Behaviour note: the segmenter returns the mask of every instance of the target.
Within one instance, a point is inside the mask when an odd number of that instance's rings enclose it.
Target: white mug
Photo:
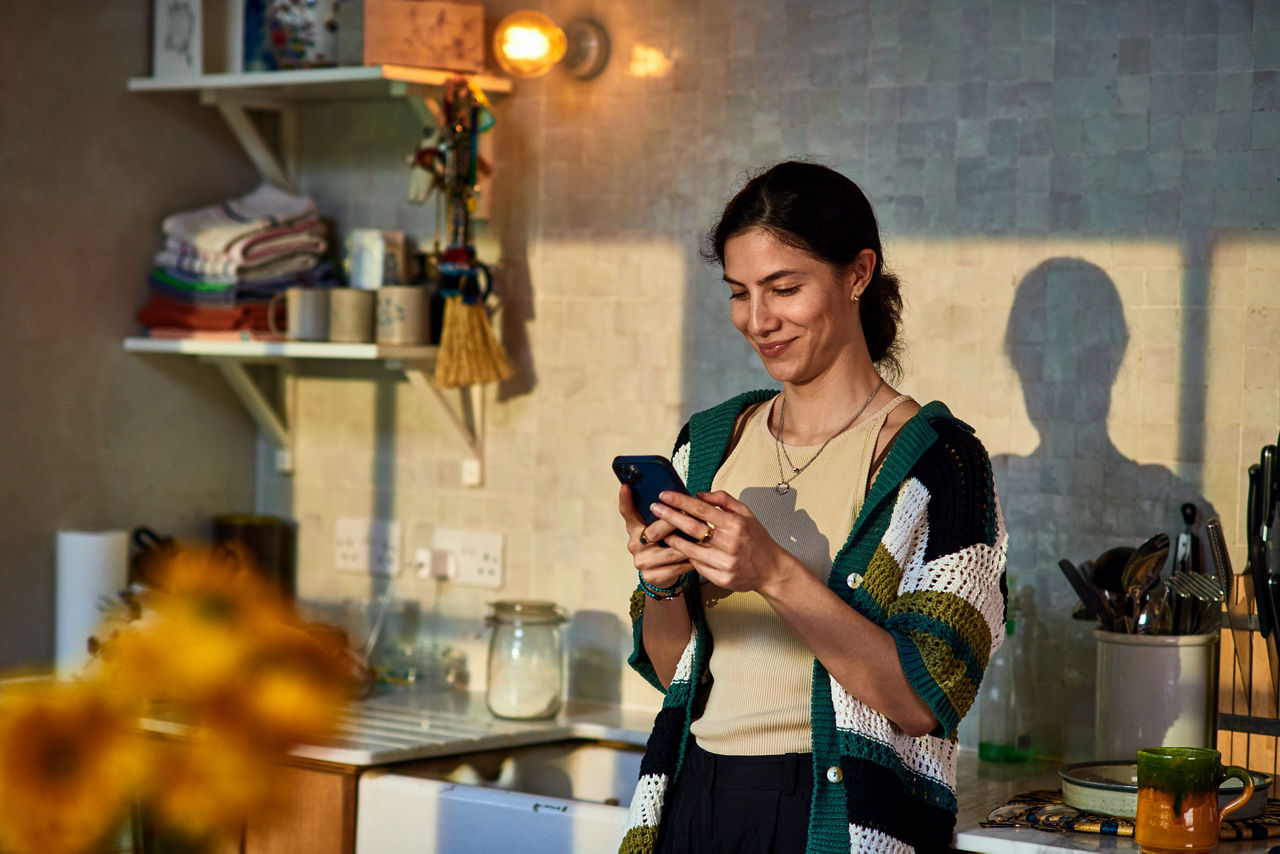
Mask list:
[[[329,316],[329,289],[310,287],[290,287],[272,297],[268,307],[268,323],[271,333],[284,334],[289,340],[304,341],[324,341],[328,338]],[[285,325],[283,330],[278,327],[276,321],[277,307],[280,300],[286,300]]]
[[[427,309],[426,288],[422,286],[393,285],[379,288],[377,292],[376,324],[376,340],[378,344],[412,345],[424,344],[426,337],[426,315]]]
[[[329,307],[329,340],[333,342],[356,343],[365,343],[372,342],[374,337],[374,310],[375,294],[371,291],[347,287],[331,288]]]
[[[346,257],[344,261],[350,286],[359,289],[374,290],[385,285],[398,284],[406,282],[405,257],[405,240],[403,231],[366,228],[359,228],[350,230],[345,239]]]

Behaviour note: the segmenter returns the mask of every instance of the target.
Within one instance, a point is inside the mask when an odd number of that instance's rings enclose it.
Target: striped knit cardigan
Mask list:
[[[845,691],[815,658],[811,694],[814,791],[806,854],[845,852],[934,852],[948,849],[956,820],[956,726],[975,700],[985,665],[1002,642],[1007,595],[1004,573],[1007,537],[995,494],[988,455],[969,427],[933,401],[904,425],[831,569],[827,585],[851,607],[892,634],[908,681],[933,711],[940,725],[932,734],[914,738]],[[654,852],[667,789],[679,775],[690,740],[689,725],[700,714],[711,686],[707,667],[713,644],[697,595],[685,596],[694,628],[656,718],[642,763],[621,854]],[[692,492],[710,490],[715,473],[726,458],[735,418],[747,407],[777,392],[748,392],[692,417],[681,433],[672,459]],[[631,596],[634,651],[628,663],[663,691],[642,644],[643,590]]]

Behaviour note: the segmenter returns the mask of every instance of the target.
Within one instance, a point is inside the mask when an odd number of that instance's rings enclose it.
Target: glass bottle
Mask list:
[[[563,659],[559,627],[566,619],[564,613],[552,602],[508,600],[490,603],[493,612],[486,618],[492,630],[489,647],[486,701],[490,711],[497,717],[512,719],[535,719],[553,717],[560,709],[563,685]]]
[[[1019,639],[1015,632],[1015,620],[1010,619],[1005,622],[1006,640],[990,661],[981,685],[979,713],[979,758],[984,761],[997,762],[1023,762],[1033,758],[1033,750],[1027,724],[1027,716],[1018,691],[1017,680]]]

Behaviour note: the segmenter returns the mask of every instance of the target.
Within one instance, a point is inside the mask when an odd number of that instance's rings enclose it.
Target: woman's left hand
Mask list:
[[[683,554],[704,579],[724,589],[737,592],[756,591],[763,593],[775,585],[781,584],[798,563],[795,558],[775,541],[747,506],[724,491],[701,493],[693,496],[667,491],[660,494],[660,502],[651,506],[655,513],[698,542],[690,542],[679,537],[667,537],[667,545]]]

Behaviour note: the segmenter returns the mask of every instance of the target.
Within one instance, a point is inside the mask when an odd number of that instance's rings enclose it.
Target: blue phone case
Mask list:
[[[623,455],[614,458],[612,466],[615,474],[620,482],[629,486],[631,490],[633,503],[647,526],[659,518],[650,510],[650,505],[659,501],[658,495],[663,491],[673,491],[689,494],[688,489],[668,459],[657,455]],[[681,531],[676,532],[692,543],[697,540]]]

